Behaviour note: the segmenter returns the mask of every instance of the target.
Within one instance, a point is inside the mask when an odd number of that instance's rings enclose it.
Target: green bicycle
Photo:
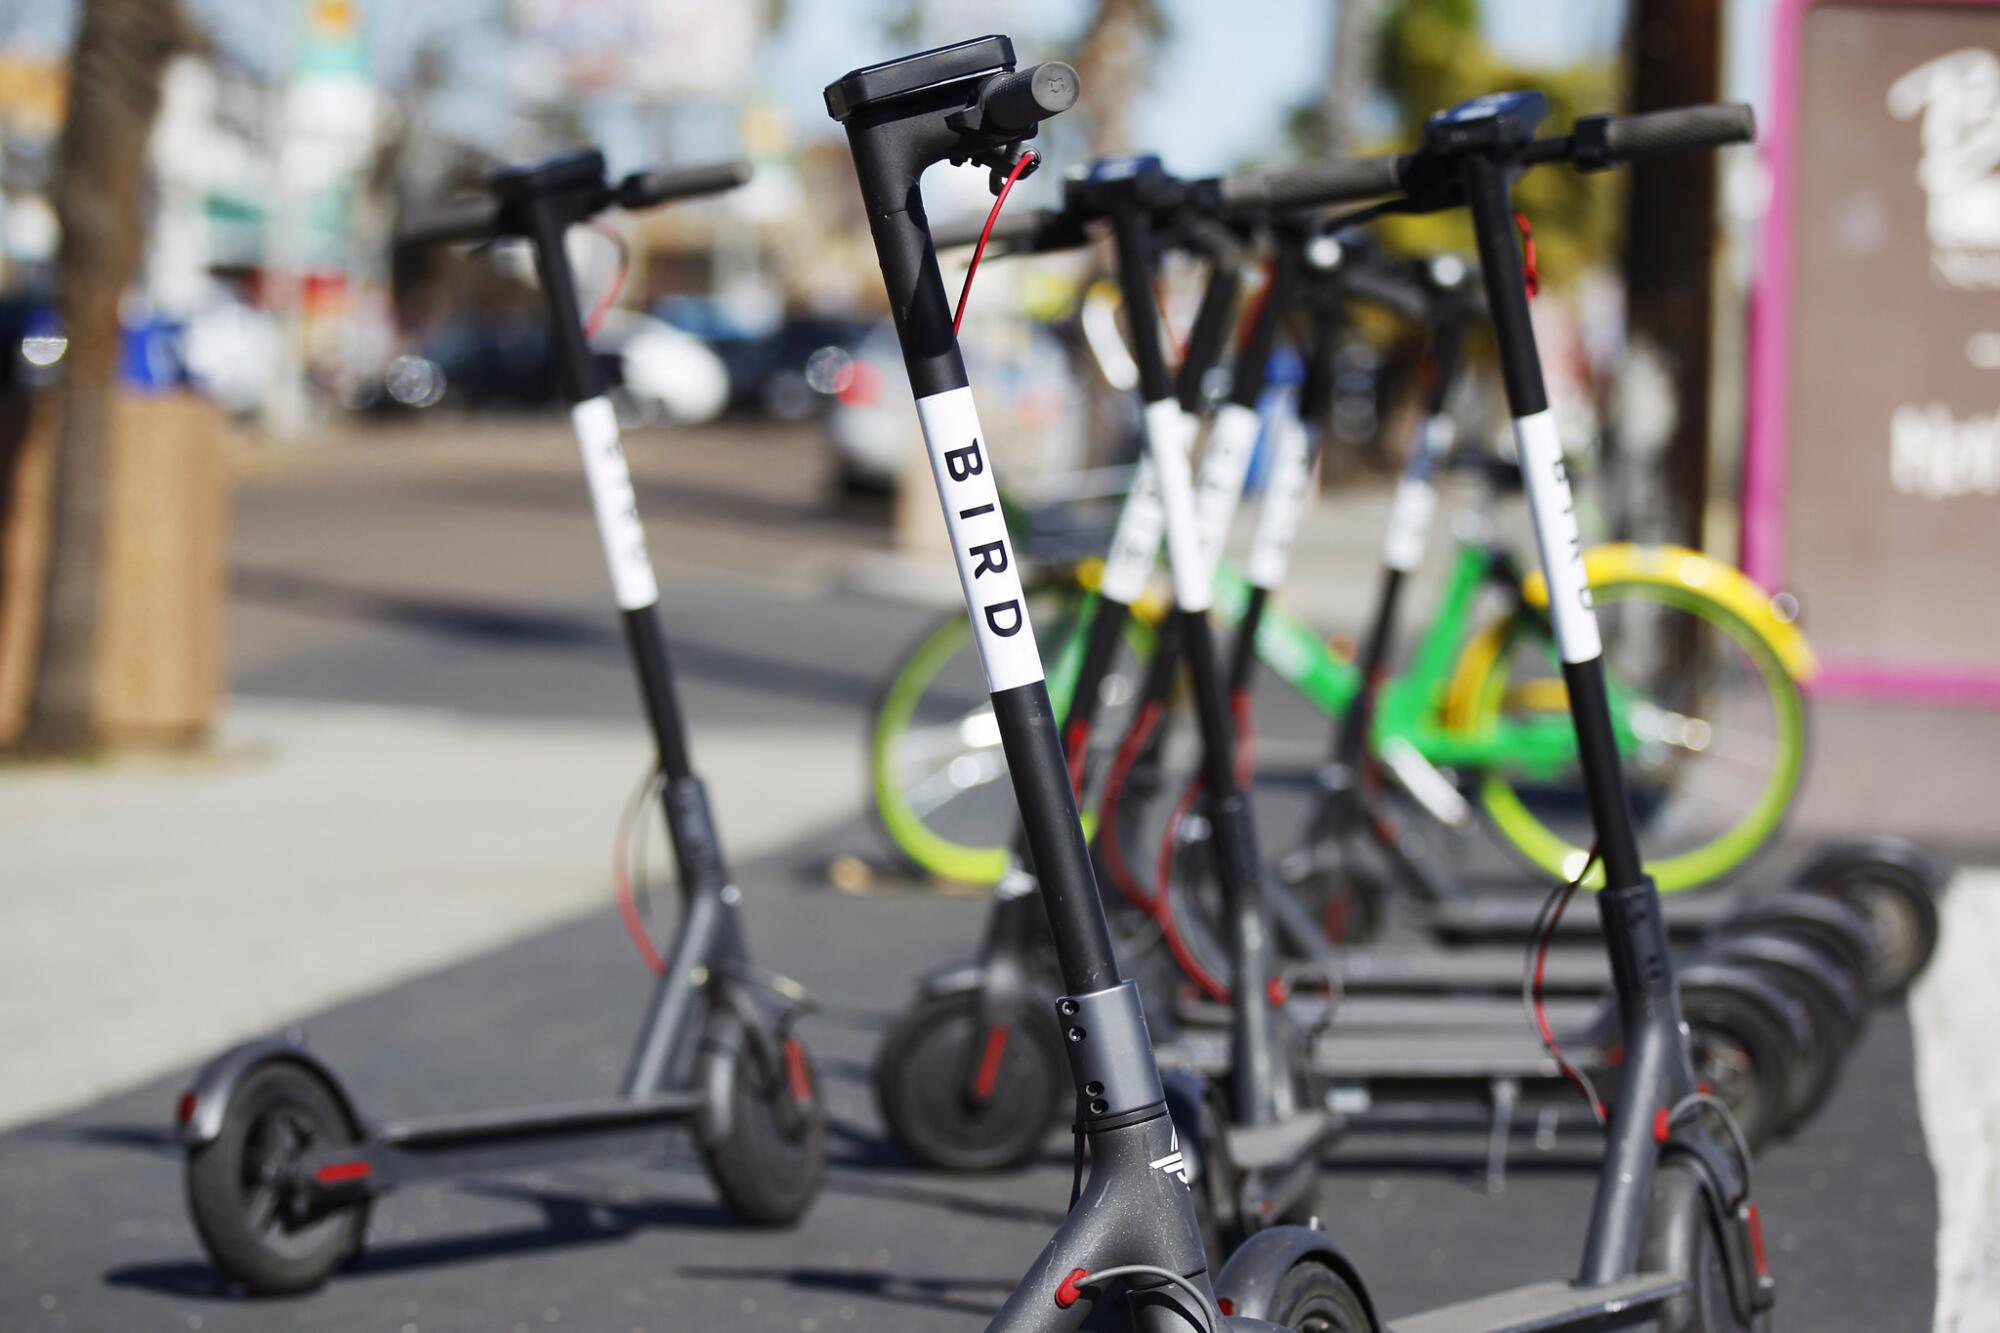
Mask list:
[[[1683,547],[1614,544],[1587,550],[1585,565],[1604,628],[1616,730],[1642,814],[1649,869],[1666,892],[1712,883],[1751,858],[1777,831],[1802,776],[1807,726],[1800,687],[1815,667],[1803,635],[1774,611],[1766,594],[1736,570]],[[1469,795],[1500,842],[1529,865],[1549,875],[1574,875],[1586,860],[1587,818],[1577,787],[1575,741],[1546,619],[1546,591],[1537,575],[1519,579],[1504,551],[1460,539],[1436,609],[1404,668],[1379,687],[1370,728],[1370,753],[1421,793],[1425,773]],[[917,867],[942,880],[988,886],[1006,870],[1011,807],[998,743],[964,617],[953,615],[924,635],[893,674],[875,711],[870,760],[876,814],[890,842]],[[1362,693],[1360,669],[1312,627],[1274,605],[1258,625],[1255,648],[1265,669],[1328,719],[1341,717]],[[1051,649],[1050,691],[1059,710],[1074,688],[1099,565],[1088,560],[1030,593],[1037,638]],[[1160,607],[1140,606],[1127,632],[1128,660],[1103,686],[1107,719],[1095,735],[1116,738],[1154,644]],[[1233,622],[1248,602],[1248,582],[1227,565],[1219,574],[1217,613]],[[1500,614],[1481,618],[1481,592],[1498,585],[1508,593]]]

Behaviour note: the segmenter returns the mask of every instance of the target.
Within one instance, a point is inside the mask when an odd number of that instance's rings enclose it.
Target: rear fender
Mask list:
[[[229,1103],[238,1088],[257,1068],[280,1060],[295,1063],[325,1081],[358,1139],[364,1135],[365,1124],[346,1090],[329,1067],[299,1041],[286,1038],[266,1038],[239,1044],[214,1057],[197,1072],[177,1107],[177,1137],[183,1146],[191,1148],[212,1142],[219,1136]]]
[[[1230,1303],[1231,1314],[1261,1321],[1269,1316],[1278,1285],[1288,1271],[1303,1260],[1319,1260],[1341,1275],[1360,1297],[1374,1327],[1379,1328],[1381,1323],[1356,1266],[1336,1243],[1322,1233],[1305,1227],[1281,1226],[1260,1231],[1241,1245],[1224,1265],[1214,1284],[1218,1299]]]

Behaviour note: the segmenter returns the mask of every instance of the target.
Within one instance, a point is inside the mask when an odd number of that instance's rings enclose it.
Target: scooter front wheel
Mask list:
[[[876,1058],[875,1085],[879,1108],[892,1135],[901,1146],[928,1165],[952,1171],[994,1171],[1022,1166],[1042,1147],[1060,1112],[1069,1077],[1052,1018],[1001,1005],[992,1013],[980,992],[966,991],[922,998],[901,1016],[886,1037]]]
[[[1298,1333],[1370,1333],[1374,1326],[1364,1302],[1344,1276],[1323,1260],[1309,1257],[1294,1264],[1280,1279],[1267,1316],[1270,1322]]]
[[[1733,1294],[1727,1252],[1697,1175],[1684,1164],[1670,1161],[1663,1164],[1655,1178],[1639,1262],[1641,1270],[1668,1273],[1688,1279],[1690,1288],[1664,1305],[1658,1325],[1662,1333],[1759,1333],[1769,1327],[1769,1315],[1741,1310]]]
[[[730,1106],[726,1133],[702,1145],[703,1157],[723,1202],[743,1223],[770,1228],[795,1223],[817,1198],[825,1178],[827,1115],[817,1076],[802,1042],[791,1036],[771,1048],[762,1043],[745,1042],[732,1061],[729,1085]]]
[[[188,1204],[198,1237],[222,1273],[255,1295],[292,1295],[312,1290],[361,1250],[369,1206],[365,1198],[329,1211],[312,1209],[296,1178],[307,1156],[315,1151],[353,1143],[359,1136],[327,1080],[291,1060],[273,1060],[253,1069],[231,1095],[217,1137],[189,1150],[185,1175]]]

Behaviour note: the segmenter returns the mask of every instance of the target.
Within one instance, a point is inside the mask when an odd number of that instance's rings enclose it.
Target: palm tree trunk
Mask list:
[[[112,398],[117,389],[121,299],[137,270],[143,247],[141,204],[146,151],[167,61],[186,44],[187,31],[177,0],[85,0],[71,60],[67,114],[55,160],[54,202],[62,234],[55,298],[68,341],[56,402],[59,415],[40,650],[22,747],[42,753],[76,753],[97,744],[98,612],[101,598]]]

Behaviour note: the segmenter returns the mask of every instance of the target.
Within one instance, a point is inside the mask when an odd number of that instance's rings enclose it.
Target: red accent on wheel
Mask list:
[[[1282,1007],[1287,1001],[1287,990],[1281,978],[1272,977],[1267,980],[1267,1002],[1274,1007]]]
[[[1235,746],[1234,759],[1239,784],[1247,791],[1252,785],[1254,778],[1255,727],[1251,693],[1247,688],[1232,693],[1230,707],[1235,730]]]
[[[815,1097],[811,1073],[802,1044],[796,1037],[787,1037],[784,1043],[784,1052],[791,1095],[795,1103],[802,1106],[810,1105]]]
[[[1657,1143],[1665,1144],[1669,1138],[1671,1123],[1669,1109],[1662,1107],[1656,1111],[1653,1124],[1653,1135]]]
[[[183,1091],[178,1100],[176,1108],[176,1122],[181,1125],[185,1125],[191,1122],[194,1116],[198,1098],[193,1090]]]
[[[1217,1301],[1219,1312],[1226,1317],[1233,1317],[1236,1312],[1235,1304],[1231,1298],[1221,1297]]]
[[[1161,701],[1148,700],[1134,717],[1106,775],[1099,802],[1098,846],[1108,875],[1121,894],[1138,909],[1149,913],[1154,910],[1155,894],[1140,884],[1126,859],[1118,833],[1116,810],[1131,770],[1148,742],[1164,711]]]
[[[1213,1000],[1226,1003],[1230,997],[1229,989],[1194,957],[1180,933],[1173,913],[1170,895],[1163,891],[1155,896],[1152,911],[1162,930],[1163,939],[1183,973]],[[1201,793],[1202,785],[1198,777],[1188,785],[1175,807],[1163,835],[1157,873],[1157,883],[1163,887],[1167,884],[1179,829]]]
[[[995,1025],[989,1031],[983,1046],[980,1062],[975,1078],[973,1091],[976,1099],[983,1102],[989,1099],[996,1088],[1003,1058],[1010,1036],[1010,1028],[1005,1025]]]
[[[1057,1305],[1065,1309],[1072,1307],[1081,1297],[1081,1291],[1078,1284],[1089,1277],[1089,1270],[1082,1268],[1076,1268],[1061,1282],[1056,1290],[1054,1298]]]
[[[372,1165],[363,1159],[353,1161],[330,1163],[320,1167],[314,1173],[314,1182],[325,1185],[338,1184],[368,1178],[372,1173]]]
[[[1072,790],[1080,797],[1084,776],[1085,760],[1092,728],[1090,721],[1079,717],[1070,724],[1065,733],[1065,756]]]
[[[1755,1272],[1760,1280],[1768,1278],[1768,1262],[1764,1236],[1759,1209],[1755,1204],[1746,1204],[1744,1208]]]

